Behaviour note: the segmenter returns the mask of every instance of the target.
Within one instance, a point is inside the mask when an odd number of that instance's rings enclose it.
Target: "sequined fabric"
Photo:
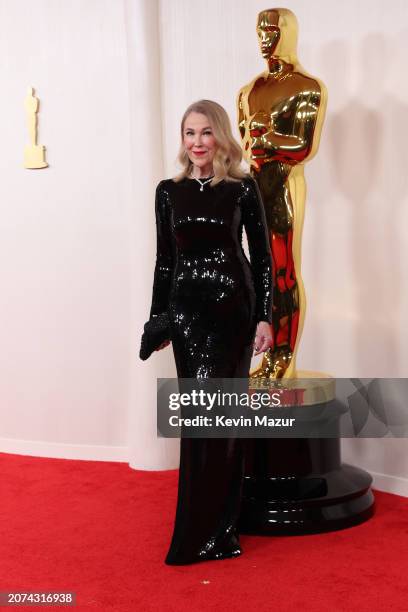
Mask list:
[[[272,261],[265,215],[258,187],[252,177],[248,176],[239,182],[222,181],[214,187],[207,183],[201,192],[198,181],[186,178],[177,183],[170,179],[159,182],[156,192],[157,255],[150,317],[168,311],[171,338],[178,378],[247,378],[249,370],[257,321],[272,321]],[[181,438],[178,496],[174,532],[166,560],[167,564],[185,564],[203,560],[233,557],[241,553],[236,526],[239,514],[244,462],[244,441],[240,439]],[[243,227],[247,235],[250,258],[249,262],[242,247]]]

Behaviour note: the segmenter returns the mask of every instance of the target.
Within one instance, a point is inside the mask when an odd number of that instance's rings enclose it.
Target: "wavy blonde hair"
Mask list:
[[[202,99],[191,104],[185,111],[181,121],[181,143],[177,160],[183,168],[182,172],[175,176],[173,180],[177,182],[190,175],[193,165],[185,149],[183,141],[183,135],[185,122],[189,114],[193,112],[204,114],[207,118],[212,129],[216,144],[216,151],[213,160],[213,165],[214,177],[210,183],[213,186],[225,179],[227,181],[238,181],[248,175],[241,167],[243,155],[241,147],[235,139],[232,133],[230,120],[226,111],[220,104],[210,100]]]

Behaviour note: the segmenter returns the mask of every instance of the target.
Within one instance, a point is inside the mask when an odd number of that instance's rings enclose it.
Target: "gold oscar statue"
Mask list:
[[[250,165],[250,173],[257,182],[263,199],[270,236],[273,259],[274,290],[273,299],[273,315],[274,347],[265,352],[259,366],[250,372],[250,377],[268,379],[297,377],[295,358],[303,326],[306,305],[304,288],[301,276],[301,238],[304,216],[306,189],[304,174],[304,163],[313,157],[317,150],[326,109],[327,93],[324,84],[318,79],[308,74],[300,65],[297,58],[297,19],[290,10],[278,8],[261,11],[258,16],[257,27],[261,53],[267,64],[266,70],[240,89],[237,100],[239,128],[245,157]]]
[[[293,535],[324,532],[356,525],[370,518],[374,511],[374,497],[371,490],[372,476],[363,470],[342,462],[339,433],[344,406],[336,397],[336,379],[326,374],[296,370],[295,359],[305,315],[305,295],[301,274],[301,236],[304,217],[306,190],[303,165],[317,152],[328,96],[322,82],[306,73],[299,63],[296,55],[297,21],[292,11],[278,8],[263,11],[258,15],[257,28],[261,52],[267,63],[267,69],[240,90],[237,101],[240,133],[251,174],[259,186],[264,203],[271,243],[274,282],[273,313],[274,346],[264,353],[261,364],[250,373],[250,388],[280,389],[289,400],[283,404],[286,417],[292,409],[306,429],[294,429],[294,436],[246,440],[245,472],[238,532],[262,535]],[[325,428],[329,422],[333,428],[329,437]]]
[[[30,141],[31,144],[24,146],[24,167],[30,169],[38,169],[48,167],[48,164],[45,159],[45,146],[37,144],[37,115],[39,108],[39,101],[37,97],[35,97],[33,88],[29,86],[27,95],[24,101],[24,106],[26,111],[28,128]]]

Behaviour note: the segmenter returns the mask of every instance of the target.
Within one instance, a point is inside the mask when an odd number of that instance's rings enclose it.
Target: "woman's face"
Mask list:
[[[201,113],[191,112],[187,117],[184,124],[183,135],[183,142],[190,161],[201,170],[212,171],[212,163],[217,147],[214,135],[207,116]]]

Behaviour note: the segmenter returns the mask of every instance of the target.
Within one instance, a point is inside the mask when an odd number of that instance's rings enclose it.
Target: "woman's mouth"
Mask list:
[[[207,152],[205,151],[193,151],[193,154],[197,156],[201,156],[205,154]]]

